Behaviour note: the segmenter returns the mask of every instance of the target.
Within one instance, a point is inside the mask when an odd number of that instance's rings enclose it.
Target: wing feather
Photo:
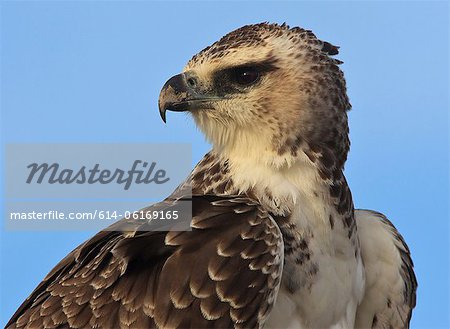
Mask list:
[[[364,328],[397,329],[409,328],[412,311],[416,303],[416,296],[417,284],[409,249],[403,238],[390,221],[381,213],[365,210],[356,210],[355,214],[361,246],[361,252],[366,272],[366,289],[364,299],[357,309],[356,320],[356,328]]]
[[[179,231],[153,232],[137,230],[133,232],[103,231],[81,245],[64,258],[46,277],[20,307],[8,323],[6,328],[79,328],[88,327],[119,328],[150,328],[259,327],[263,325],[273,304],[279,286],[283,262],[283,243],[281,233],[271,216],[256,203],[246,198],[194,196],[192,200],[193,218],[191,231]],[[146,209],[151,212],[155,207],[170,207],[178,201],[172,200],[172,204],[167,202]],[[127,227],[138,227],[127,219]]]

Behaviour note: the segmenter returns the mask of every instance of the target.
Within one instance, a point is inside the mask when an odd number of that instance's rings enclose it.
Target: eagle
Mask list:
[[[350,189],[343,172],[350,144],[347,112],[351,107],[346,91],[346,83],[337,58],[338,47],[320,40],[310,30],[265,22],[242,27],[229,33],[194,56],[181,73],[171,78],[164,84],[159,97],[159,112],[165,123],[167,111],[188,112],[213,147],[195,167],[189,177],[165,200],[143,210],[173,209],[182,201],[192,202],[192,217],[189,230],[183,231],[168,227],[166,231],[150,231],[141,228],[149,223],[125,218],[81,244],[56,265],[18,309],[7,324],[7,328],[339,328],[408,328],[416,298],[417,283],[408,246],[393,224],[381,213],[369,210],[355,210]],[[125,231],[119,229],[125,220],[129,229]]]

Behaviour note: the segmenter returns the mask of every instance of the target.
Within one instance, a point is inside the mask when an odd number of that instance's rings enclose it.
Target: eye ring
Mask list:
[[[235,69],[234,75],[234,79],[236,83],[242,86],[247,86],[251,85],[255,83],[259,80],[260,76],[260,72],[254,68],[250,67],[243,67]]]

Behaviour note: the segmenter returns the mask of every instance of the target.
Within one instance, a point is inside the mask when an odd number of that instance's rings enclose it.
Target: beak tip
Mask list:
[[[188,109],[179,109],[175,104],[184,102],[187,97],[188,91],[188,87],[186,84],[186,79],[184,73],[181,73],[170,78],[163,86],[159,96],[158,103],[159,110],[160,116],[163,122],[166,123],[166,111],[184,111]]]
[[[166,123],[166,110],[160,110],[159,113],[160,111],[160,116],[163,122]]]

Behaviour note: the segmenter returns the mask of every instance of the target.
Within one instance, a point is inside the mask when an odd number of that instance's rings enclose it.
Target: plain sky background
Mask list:
[[[353,193],[356,207],[374,209],[385,213],[395,224],[410,246],[419,283],[417,306],[412,318],[412,328],[449,328],[449,292],[449,119],[449,7],[447,2],[240,2],[40,2],[1,2],[1,143],[27,142],[175,142],[192,143],[194,163],[210,148],[188,115],[169,113],[167,126],[161,122],[157,108],[158,93],[166,79],[179,72],[190,57],[228,32],[245,24],[267,21],[298,25],[312,30],[322,39],[341,46],[339,57],[342,61],[353,109],[349,114],[352,146],[346,168],[346,175]],[[1,323],[2,327],[19,305],[55,264],[94,232],[11,232],[1,229]]]

